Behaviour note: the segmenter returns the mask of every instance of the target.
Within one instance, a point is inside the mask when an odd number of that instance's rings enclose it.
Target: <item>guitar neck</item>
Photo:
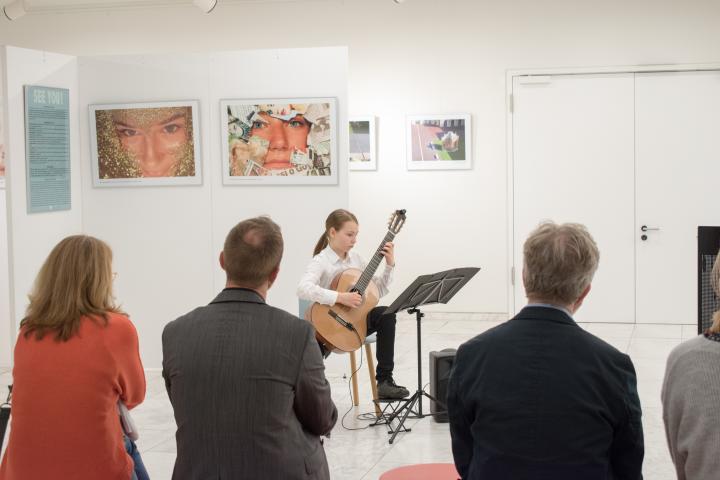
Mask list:
[[[388,231],[368,264],[364,270],[357,283],[354,288],[362,295],[365,291],[384,257],[382,250],[385,244],[393,240],[395,236],[394,232]]]

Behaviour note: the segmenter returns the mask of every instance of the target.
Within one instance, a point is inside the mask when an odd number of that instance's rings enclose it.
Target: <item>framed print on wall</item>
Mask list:
[[[375,123],[376,121],[374,116],[358,116],[349,118],[349,170],[377,170],[377,154],[375,138]]]
[[[90,105],[90,136],[92,157],[93,183],[95,187],[120,186],[196,185],[202,183],[199,114],[199,103],[195,101],[178,101],[174,102],[160,102]]]
[[[407,169],[412,170],[438,170],[471,169],[471,143],[470,114],[453,114],[451,115],[413,115],[407,117]]]
[[[266,99],[224,100],[220,101],[223,168],[223,183],[228,185],[249,184],[336,184],[338,176],[337,135],[337,117],[336,100],[332,98],[298,98],[294,99]]]

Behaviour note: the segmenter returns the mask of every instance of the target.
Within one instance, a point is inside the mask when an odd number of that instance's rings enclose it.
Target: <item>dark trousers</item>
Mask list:
[[[396,317],[395,313],[385,314],[386,306],[374,307],[368,314],[367,319],[367,335],[377,332],[376,355],[377,359],[376,378],[378,382],[392,378],[394,366],[394,352],[396,325]]]

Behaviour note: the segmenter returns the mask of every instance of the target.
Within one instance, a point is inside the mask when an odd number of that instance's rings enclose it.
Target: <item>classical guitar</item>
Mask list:
[[[364,270],[354,269],[347,269],[337,275],[331,284],[330,289],[340,292],[358,292],[362,297],[362,303],[357,307],[353,308],[337,303],[331,306],[314,303],[305,314],[305,318],[309,320],[314,325],[318,339],[323,343],[328,350],[338,352],[348,352],[355,351],[363,345],[367,331],[367,314],[377,305],[379,298],[378,288],[373,281],[373,276],[384,257],[382,251],[385,244],[393,240],[404,224],[406,218],[404,210],[397,210],[391,215],[387,233]]]

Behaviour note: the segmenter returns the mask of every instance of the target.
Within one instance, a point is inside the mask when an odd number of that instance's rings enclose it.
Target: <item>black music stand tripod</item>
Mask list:
[[[441,303],[445,304],[481,269],[473,267],[448,270],[434,274],[420,276],[414,281],[400,295],[387,309],[384,313],[394,313],[404,310],[416,316],[417,328],[417,368],[418,382],[417,389],[413,395],[404,401],[403,405],[396,409],[387,421],[388,425],[396,418],[402,414],[398,426],[393,430],[389,443],[392,444],[399,431],[410,431],[404,428],[404,424],[410,414],[414,414],[414,418],[423,418],[427,416],[422,413],[422,402],[423,396],[446,408],[444,401],[440,401],[424,391],[422,387],[422,375],[421,320],[424,315],[418,307],[424,305]],[[413,409],[417,402],[417,410]]]

